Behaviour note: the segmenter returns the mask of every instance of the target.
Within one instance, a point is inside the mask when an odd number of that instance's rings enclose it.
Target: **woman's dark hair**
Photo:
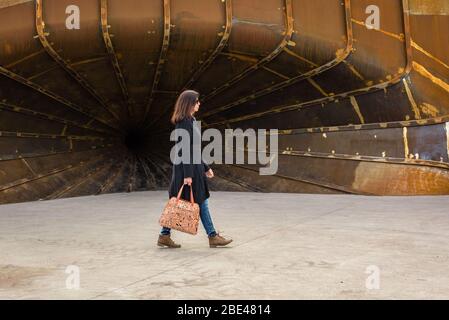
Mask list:
[[[192,112],[197,102],[199,97],[199,93],[193,90],[184,90],[179,96],[176,102],[173,113],[171,119],[171,124],[175,124],[187,118],[191,117]]]

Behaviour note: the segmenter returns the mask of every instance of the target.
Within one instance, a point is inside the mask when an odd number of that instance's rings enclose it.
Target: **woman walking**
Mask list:
[[[224,246],[232,242],[232,239],[226,239],[216,232],[212,221],[208,207],[208,199],[210,196],[208,187],[207,178],[213,178],[214,174],[211,168],[201,160],[201,164],[194,164],[192,160],[187,163],[174,164],[169,190],[169,198],[176,197],[182,185],[185,185],[181,197],[186,200],[190,200],[190,188],[192,188],[194,200],[200,206],[200,218],[208,237],[210,247]],[[175,129],[184,129],[189,133],[190,139],[190,150],[192,152],[193,136],[195,128],[194,123],[195,119],[194,115],[199,109],[200,104],[199,99],[199,93],[192,90],[186,90],[180,94],[175,105],[174,111],[171,118],[171,122],[175,125]],[[160,233],[157,244],[160,246],[172,248],[179,248],[182,246],[174,242],[171,238],[171,228],[163,227]],[[190,159],[193,159],[193,153],[190,153]],[[200,134],[199,131],[194,134]]]

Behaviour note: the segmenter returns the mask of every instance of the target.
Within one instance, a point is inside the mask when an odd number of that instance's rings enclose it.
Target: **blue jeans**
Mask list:
[[[202,203],[200,205],[200,215],[201,221],[208,236],[211,237],[216,235],[216,234],[210,214],[208,206],[208,199],[207,199]],[[171,228],[163,227],[160,234],[163,235],[170,235]]]

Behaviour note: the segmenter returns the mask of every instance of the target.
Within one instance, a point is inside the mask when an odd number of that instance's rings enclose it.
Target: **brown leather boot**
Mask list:
[[[163,247],[176,248],[180,248],[181,246],[181,245],[174,242],[170,237],[170,235],[159,235],[157,245]]]
[[[211,237],[209,237],[209,245],[211,248],[215,248],[218,246],[224,246],[232,242],[234,240],[230,239],[226,239],[223,237],[218,233],[215,236]]]

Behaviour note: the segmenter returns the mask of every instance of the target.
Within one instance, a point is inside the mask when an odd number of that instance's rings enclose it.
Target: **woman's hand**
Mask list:
[[[212,169],[210,169],[205,173],[208,178],[213,178],[214,177],[214,173],[213,173]]]
[[[192,183],[192,178],[190,177],[184,179],[184,184],[188,184],[190,186]]]

